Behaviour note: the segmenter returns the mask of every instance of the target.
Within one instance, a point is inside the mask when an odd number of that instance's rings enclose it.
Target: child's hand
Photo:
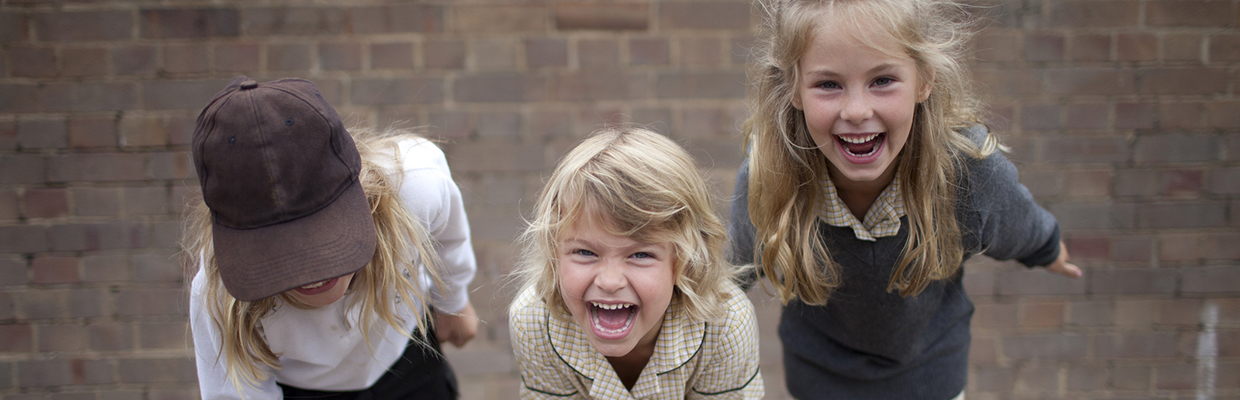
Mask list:
[[[434,311],[436,339],[441,343],[446,341],[450,342],[458,348],[462,347],[477,334],[478,319],[475,311],[471,303],[467,303],[464,309],[457,313],[445,313],[438,310]]]
[[[1046,267],[1048,271],[1072,278],[1078,278],[1082,276],[1082,271],[1076,265],[1068,263],[1069,257],[1066,245],[1061,240],[1060,245],[1060,252],[1057,259],[1052,263]]]

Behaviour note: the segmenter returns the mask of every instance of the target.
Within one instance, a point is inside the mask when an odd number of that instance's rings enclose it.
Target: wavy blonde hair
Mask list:
[[[431,318],[415,320],[417,337],[405,329],[405,322],[397,314],[398,303],[405,305],[413,315],[425,315],[429,311],[427,295],[416,278],[417,264],[413,264],[414,256],[437,287],[444,288],[437,272],[441,263],[424,223],[410,214],[401,203],[398,194],[401,176],[388,176],[382,165],[400,165],[397,147],[398,141],[419,138],[411,132],[397,129],[382,131],[366,128],[349,129],[363,161],[359,178],[372,210],[377,238],[377,247],[371,262],[355,273],[349,291],[358,295],[349,297],[349,307],[360,306],[358,327],[369,348],[369,330],[379,321],[386,323],[408,338],[424,345]],[[262,366],[280,369],[278,357],[268,346],[261,332],[260,321],[279,305],[284,304],[303,309],[311,308],[285,293],[251,302],[237,300],[225,289],[214,260],[211,213],[200,195],[195,197],[186,217],[182,248],[190,269],[189,276],[194,276],[199,265],[204,266],[207,280],[203,300],[212,322],[221,334],[221,352],[229,378],[240,391],[242,384],[252,385],[267,378]]]
[[[980,122],[979,108],[964,61],[966,42],[974,30],[969,10],[956,2],[937,0],[769,0],[761,3],[766,15],[751,77],[753,113],[743,125],[750,162],[749,189],[749,212],[757,233],[755,247],[758,263],[785,303],[796,298],[808,304],[823,305],[841,283],[839,267],[831,258],[816,225],[826,197],[819,182],[828,178],[827,161],[806,129],[804,114],[792,105],[799,83],[799,61],[826,21],[842,25],[836,32],[878,31],[879,35],[855,35],[866,44],[888,39],[900,45],[905,53],[889,55],[910,58],[916,63],[919,82],[931,82],[930,98],[916,105],[910,137],[897,159],[901,191],[909,223],[909,235],[902,256],[890,278],[887,289],[909,297],[918,294],[932,281],[950,278],[957,273],[963,256],[962,235],[956,219],[957,181],[965,157],[983,158],[1003,147],[990,134],[980,146],[960,132],[966,127]]]
[[[713,210],[710,194],[692,159],[684,149],[665,136],[640,128],[612,128],[599,131],[579,144],[560,161],[537,199],[533,217],[521,239],[525,249],[521,260],[514,273],[524,287],[530,287],[552,309],[568,313],[560,292],[558,258],[560,242],[578,220],[601,221],[609,233],[644,243],[670,242],[674,250],[673,272],[675,288],[674,295],[680,298],[688,315],[696,320],[711,320],[722,316],[722,304],[726,297],[724,286],[735,274],[723,253],[727,232]]]

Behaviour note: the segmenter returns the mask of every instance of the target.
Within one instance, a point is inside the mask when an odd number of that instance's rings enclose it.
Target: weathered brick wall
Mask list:
[[[744,66],[756,19],[747,0],[698,1],[656,0],[563,2],[550,0],[340,1],[0,0],[0,397],[18,399],[176,399],[197,397],[192,353],[188,348],[184,283],[176,247],[184,198],[196,182],[186,148],[196,114],[210,97],[238,73],[265,80],[294,75],[314,80],[344,117],[357,124],[425,126],[444,146],[468,204],[480,266],[473,299],[485,322],[478,338],[464,349],[449,351],[468,398],[514,398],[518,379],[510,357],[504,309],[514,287],[504,277],[518,251],[511,244],[549,168],[579,138],[606,123],[640,122],[681,141],[697,155],[721,197],[730,195],[732,177],[740,160],[738,124],[744,115]],[[976,303],[969,398],[1240,398],[1240,38],[1237,0],[992,1],[993,22],[978,39],[975,72],[1026,184],[1060,220],[1075,261],[1087,269],[1084,279],[1071,281],[1006,263],[974,262],[968,266],[967,287]],[[776,303],[755,290],[762,321],[764,369],[772,398],[782,397]]]

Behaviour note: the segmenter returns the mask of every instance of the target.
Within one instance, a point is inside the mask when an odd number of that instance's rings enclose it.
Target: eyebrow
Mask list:
[[[887,71],[898,68],[898,64],[891,62],[884,62],[867,71],[868,74],[873,74]],[[839,74],[830,70],[820,69],[822,70],[811,70],[806,73],[809,76],[821,76],[830,77],[839,76]]]
[[[561,247],[566,247],[575,244],[595,248],[603,247],[601,244],[575,237],[567,238],[562,242]],[[642,250],[647,249],[650,247],[658,247],[660,243],[646,243],[634,241],[635,243],[629,246],[620,247],[625,251]]]

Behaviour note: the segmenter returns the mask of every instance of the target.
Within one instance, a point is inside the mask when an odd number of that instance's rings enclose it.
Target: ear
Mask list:
[[[925,102],[929,97],[932,91],[935,79],[935,72],[932,70],[926,74],[927,76],[925,80],[921,83],[918,94],[918,103]]]
[[[794,89],[792,96],[792,106],[798,110],[803,111],[803,107],[799,89]]]

